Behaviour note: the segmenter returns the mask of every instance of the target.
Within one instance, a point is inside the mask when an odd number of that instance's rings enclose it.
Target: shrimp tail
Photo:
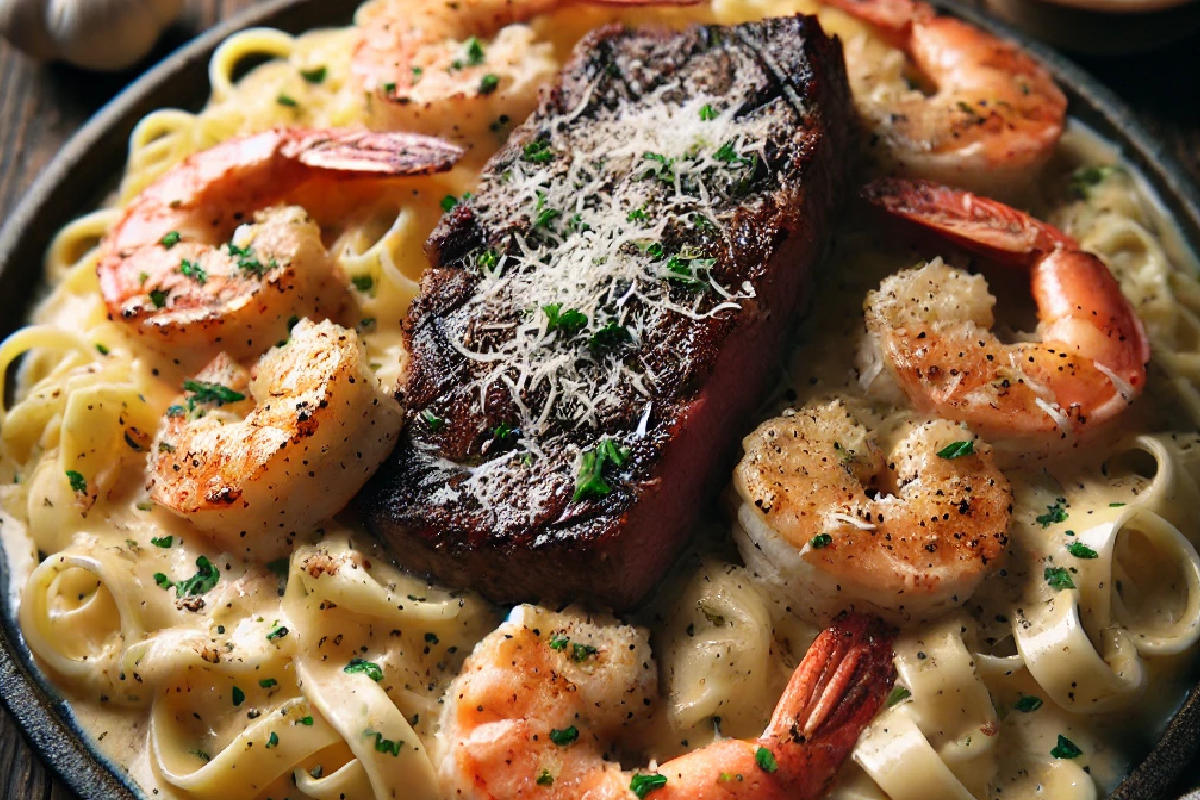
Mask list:
[[[1069,236],[1055,228],[1003,203],[965,191],[926,181],[883,178],[868,184],[861,193],[865,200],[888,214],[930,230],[963,247],[999,262],[1030,266],[1042,256],[1057,249],[1078,250],[1078,244]]]
[[[792,676],[759,743],[773,752],[786,781],[802,784],[807,780],[820,781],[821,785],[811,787],[811,793],[797,796],[822,796],[821,791],[833,778],[838,768],[854,747],[862,731],[878,713],[893,685],[896,675],[893,660],[894,633],[878,616],[843,612],[832,625],[819,635]]]
[[[437,138],[413,133],[361,131],[315,131],[304,133],[290,144],[290,156],[311,167],[339,172],[388,176],[411,176],[431,174],[448,170],[462,157],[464,151],[461,147]]]

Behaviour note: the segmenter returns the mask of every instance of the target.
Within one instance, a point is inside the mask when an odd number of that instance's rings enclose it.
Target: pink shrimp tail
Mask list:
[[[799,797],[820,797],[855,746],[862,731],[878,713],[894,683],[893,644],[894,634],[880,618],[858,613],[842,613],[832,625],[818,636],[793,674],[759,743],[777,754],[784,783],[809,789],[795,793]]]
[[[311,131],[297,130],[284,146],[284,153],[311,167],[360,175],[401,176],[426,175],[449,170],[465,153],[461,147],[437,138],[413,133],[397,132],[378,132],[362,130],[335,130]]]
[[[909,221],[965,248],[1000,262],[1030,266],[1042,256],[1057,249],[1078,250],[1078,243],[1054,227],[1000,202],[962,190],[926,181],[885,178],[871,182],[862,190],[863,197],[870,203],[894,217]]]

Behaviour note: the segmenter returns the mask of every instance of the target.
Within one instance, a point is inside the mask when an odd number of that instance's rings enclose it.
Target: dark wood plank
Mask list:
[[[101,76],[60,65],[38,66],[0,42],[0,219],[5,219],[28,187],[71,134],[136,75],[197,32],[250,5],[254,0],[188,0],[183,18],[168,31],[159,47],[141,64],[126,72]],[[1196,181],[1200,183],[1200,61],[1200,32],[1154,54],[1107,58],[1079,58],[1080,63],[1129,103],[1149,130],[1163,140]],[[0,798],[11,800],[73,800],[73,795],[54,780],[26,744],[9,717],[0,710]],[[1177,788],[1181,791],[1200,784],[1200,775],[1192,775]]]

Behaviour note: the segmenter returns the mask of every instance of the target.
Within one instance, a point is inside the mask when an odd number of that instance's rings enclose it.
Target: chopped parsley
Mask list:
[[[177,231],[168,231],[161,239],[159,244],[166,249],[170,249],[181,241],[181,234]]]
[[[307,82],[311,84],[319,84],[324,82],[327,76],[327,67],[323,65],[307,70],[303,69],[299,70],[301,77]]]
[[[500,79],[497,75],[491,74],[487,74],[481,78],[479,86],[479,93],[483,95],[489,95],[495,92],[499,87]]]
[[[537,192],[538,199],[535,211],[537,215],[534,223],[534,227],[546,227],[555,219],[560,216],[560,212],[556,209],[545,207],[545,195],[540,189]]]
[[[381,667],[376,663],[359,658],[354,658],[345,666],[343,672],[351,674],[364,674],[372,680],[376,682],[382,681],[384,676]]]
[[[282,638],[289,634],[289,629],[285,626],[275,626],[271,631],[267,633],[265,638],[270,641]]]
[[[627,221],[633,222],[634,221],[644,221],[648,219],[648,216],[642,206],[630,212],[627,216]]]
[[[277,680],[272,678],[265,679],[260,679],[258,682],[259,686],[263,688],[269,688],[273,687],[277,685]]]
[[[172,453],[176,452],[176,445],[166,442],[160,442],[158,445],[158,452],[163,453]]]
[[[105,345],[101,343],[95,343],[94,348],[95,346],[96,351],[102,355],[108,355],[110,352],[109,348]]]
[[[548,769],[543,769],[539,774],[536,780],[536,784],[540,786],[551,786],[555,779]]]
[[[632,341],[632,335],[626,327],[614,321],[610,321],[604,327],[592,334],[588,341],[588,347],[594,353],[606,348],[613,348]]]
[[[911,691],[905,687],[897,685],[893,689],[889,694],[886,700],[886,706],[890,707],[911,698]]]
[[[1097,558],[1099,554],[1094,550],[1088,547],[1081,542],[1077,541],[1071,541],[1067,548],[1071,555],[1083,559],[1092,559]]]
[[[640,800],[644,800],[645,797],[652,792],[663,787],[667,784],[667,776],[656,773],[640,773],[632,776],[630,785],[630,789]]]
[[[173,536],[167,536],[163,537],[152,537],[150,541],[152,545],[164,549],[169,549],[173,543]]]
[[[189,750],[189,754],[194,755],[202,759],[207,762],[211,761],[211,756],[207,753],[201,750],[197,749]]]
[[[1025,713],[1030,713],[1035,711],[1042,707],[1043,702],[1039,697],[1024,695],[1019,698],[1013,707],[1017,711]]]
[[[549,148],[550,144],[548,140],[543,139],[539,139],[524,146],[523,151],[523,159],[531,163],[546,164],[555,158],[554,153]]]
[[[184,380],[183,389],[188,392],[192,393],[192,397],[188,398],[189,405],[194,407],[195,403],[206,404],[215,404],[219,406],[229,403],[237,402],[245,399],[245,395],[221,384],[191,380]]]
[[[1082,755],[1082,750],[1069,739],[1060,734],[1057,741],[1057,745],[1050,751],[1050,755],[1057,759],[1073,759]]]
[[[778,765],[775,757],[771,751],[765,747],[758,747],[755,754],[755,761],[759,768],[768,773],[773,773],[777,771]]]
[[[1080,199],[1088,199],[1091,190],[1108,180],[1114,173],[1118,171],[1118,167],[1107,165],[1102,166],[1090,166],[1082,167],[1074,171],[1070,177],[1068,187],[1072,195]]]
[[[159,288],[160,289],[153,289],[149,292],[149,296],[153,305],[160,309],[165,307],[170,293],[167,290]]]
[[[276,732],[272,731],[265,746],[266,749],[270,749],[274,748],[278,745],[279,741],[278,737]]]
[[[643,154],[643,158],[648,161],[652,162],[658,166],[652,166],[643,174],[642,179],[645,180],[653,178],[657,178],[666,183],[673,183],[675,176],[674,170],[675,158],[669,158],[661,154],[646,150]]]
[[[624,465],[630,456],[630,449],[617,445],[611,438],[604,438],[597,447],[582,452],[580,469],[576,479],[576,490],[572,502],[587,498],[598,498],[606,496],[612,492],[612,488],[603,477],[604,468],[609,464],[618,468]]]
[[[198,284],[203,285],[207,282],[208,276],[206,270],[197,262],[187,260],[182,258],[179,270],[182,275],[192,278]]]
[[[815,536],[810,540],[810,544],[813,549],[822,549],[832,544],[832,536],[826,533],[822,533]]]
[[[403,741],[384,739],[382,733],[368,729],[364,731],[364,737],[375,737],[374,747],[377,752],[385,753],[394,756],[398,756],[404,744]]]
[[[230,256],[238,259],[237,264],[238,269],[262,277],[265,272],[265,266],[253,255],[252,248],[248,246],[241,248],[231,242],[226,244],[227,251]],[[275,265],[273,259],[271,263],[272,269]]]
[[[581,662],[585,661],[592,656],[598,654],[598,649],[592,645],[576,643],[572,643],[572,648],[571,659],[576,662]]]
[[[550,639],[549,645],[552,650],[559,651],[565,649],[570,641],[569,637],[563,634],[557,634]]]
[[[1055,504],[1047,507],[1047,513],[1036,517],[1035,521],[1044,528],[1048,527],[1052,524],[1062,523],[1068,519],[1068,515],[1065,510],[1066,500],[1063,498],[1057,498]]]
[[[485,51],[481,43],[477,37],[471,36],[467,41],[466,50],[468,66],[478,66],[484,63],[486,56]]]
[[[299,719],[298,723],[305,726],[314,726],[314,718],[311,716],[306,716]]]
[[[78,494],[86,494],[88,489],[87,481],[83,474],[75,470],[66,470],[65,473],[72,491]]]
[[[499,261],[499,255],[494,251],[489,249],[480,254],[477,260],[479,266],[489,271],[495,269]]]
[[[457,197],[447,193],[440,202],[440,206],[443,211],[447,213],[454,209],[457,206],[459,201]]]
[[[370,292],[374,285],[374,281],[372,275],[357,275],[351,277],[351,282],[358,291],[365,293]]]
[[[953,459],[961,457],[975,455],[973,439],[967,441],[960,441],[951,443],[937,452],[937,456],[944,459]]]
[[[702,287],[703,281],[697,276],[699,271],[709,269],[716,264],[716,259],[681,254],[669,257],[666,267],[669,274],[668,279],[676,282],[688,289],[694,291]]]
[[[428,427],[430,431],[436,432],[444,426],[445,420],[435,414],[430,409],[426,409],[421,412],[422,418]]]
[[[1062,567],[1045,567],[1043,574],[1044,580],[1053,588],[1057,590],[1070,589],[1076,588],[1072,578],[1068,570]]]
[[[164,590],[168,590],[174,587],[174,582],[170,581],[164,573],[154,573],[153,578],[158,587]]]
[[[192,577],[179,582],[176,586],[177,596],[182,597],[186,595],[196,595],[203,594],[213,589],[219,580],[220,574],[218,568],[205,556],[201,555],[197,557],[195,564],[198,572]]]
[[[166,414],[168,417],[173,419],[185,417],[187,412],[185,407],[181,405],[172,405],[168,407]]]
[[[439,644],[439,637],[435,634],[430,632],[426,632],[424,636],[425,643],[435,644]]]
[[[699,116],[701,121],[711,121],[717,119],[719,114],[711,105],[707,104],[700,109]]]
[[[292,97],[284,93],[281,93],[276,96],[276,101],[278,105],[289,108],[296,108],[300,104]]]
[[[755,158],[748,158],[738,155],[732,141],[724,143],[714,154],[714,157],[717,161],[728,164],[737,164],[745,166],[753,165],[755,162]]]
[[[547,328],[547,333],[558,331],[567,337],[573,336],[589,324],[586,316],[576,309],[570,307],[563,312],[561,303],[554,303],[542,306],[542,310],[548,319]]]
[[[554,744],[560,746],[568,746],[573,743],[578,739],[579,733],[578,729],[573,725],[565,729],[552,729],[549,733],[549,737]]]
[[[1109,506],[1114,508],[1119,507],[1123,507],[1127,504],[1124,502],[1113,502],[1109,504]]]
[[[233,706],[238,707],[245,701],[245,694],[239,687],[235,686],[232,689],[232,702]]]

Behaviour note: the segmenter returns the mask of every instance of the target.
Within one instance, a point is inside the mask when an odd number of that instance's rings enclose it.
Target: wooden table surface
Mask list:
[[[140,67],[120,74],[98,75],[59,65],[35,65],[0,41],[0,220],[4,220],[58,149],[89,117],[142,70],[199,31],[252,4],[254,0],[187,0],[185,16],[169,30],[158,48]],[[1170,46],[1148,54],[1117,57],[1076,57],[1076,61],[1116,92],[1134,109],[1143,124],[1169,144],[1171,152],[1200,183],[1200,31]],[[0,709],[0,800],[72,800],[72,793],[57,783],[32,753],[7,715]],[[1200,785],[1200,774],[1195,774],[1180,790]]]

